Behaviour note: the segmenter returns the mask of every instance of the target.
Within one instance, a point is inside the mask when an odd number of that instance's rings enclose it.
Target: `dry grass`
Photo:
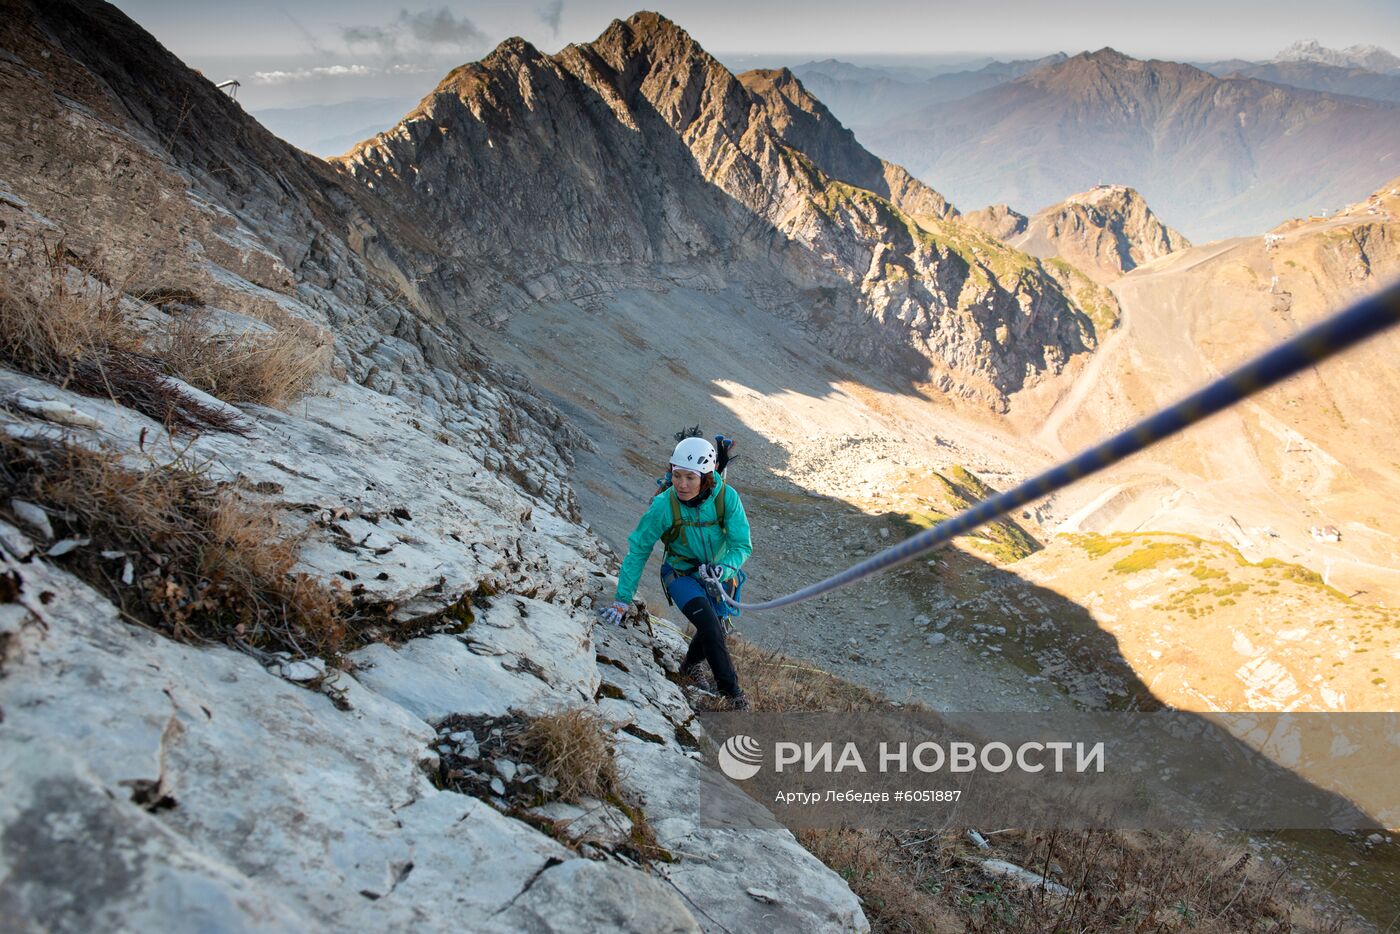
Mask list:
[[[238,420],[229,412],[200,403],[166,380],[166,367],[144,350],[145,337],[130,323],[122,308],[120,293],[69,269],[61,246],[51,251],[34,249],[5,263],[0,284],[0,362],[75,392],[109,399],[152,417],[172,431],[238,430]]]
[[[504,717],[450,716],[438,725],[439,740],[433,744],[440,747],[442,739],[460,730],[471,730],[479,745],[467,759],[459,750],[442,753],[435,779],[437,787],[479,797],[511,816],[528,823],[582,854],[597,857],[567,833],[568,822],[550,820],[533,812],[533,808],[556,799],[586,806],[601,800],[623,812],[632,824],[627,839],[623,843],[596,844],[644,864],[674,861],[674,856],[659,844],[643,810],[622,784],[614,761],[613,727],[593,710],[572,707],[534,718],[513,712]],[[503,784],[500,792],[487,783],[502,780],[491,763],[501,758],[527,764],[551,782],[536,781],[537,776],[523,777],[523,771]]]
[[[1208,834],[1186,832],[1003,830],[989,835],[991,849],[977,849],[959,828],[935,827],[897,832],[842,828],[800,831],[798,841],[843,878],[858,895],[875,932],[963,931],[1016,934],[1113,931],[1268,932],[1337,932],[1353,930],[1349,923],[1316,913],[1282,870],[1270,869],[1247,857],[1242,845],[1229,845]],[[730,651],[754,710],[770,712],[880,710],[894,706],[880,695],[781,653],[765,651],[740,639],[730,639]],[[984,874],[978,867],[987,858],[1004,860],[1043,874],[1073,891],[1070,897],[1058,898]]]
[[[212,482],[201,467],[179,456],[131,469],[116,454],[62,445],[24,446],[0,434],[0,478],[15,496],[46,508],[59,536],[91,539],[91,543],[58,560],[106,593],[131,618],[187,641],[237,642],[252,647],[336,658],[346,645],[346,628],[340,596],[304,574],[292,574],[299,542],[283,534],[272,507],[244,500],[230,488]],[[102,551],[122,553],[119,559],[103,559]]]
[[[254,403],[280,408],[306,393],[317,376],[328,369],[331,355],[330,341],[318,329],[289,315],[270,324],[272,331],[231,335],[219,333],[211,324],[208,315],[197,311],[179,315],[159,355],[171,374],[231,404]]]
[[[840,712],[888,709],[892,706],[884,697],[872,691],[778,652],[766,651],[743,639],[731,637],[728,641],[729,650],[753,710],[764,712]]]
[[[148,415],[174,431],[239,430],[239,419],[228,411],[201,403],[166,379],[172,376],[228,402],[283,406],[306,392],[317,375],[328,369],[331,352],[330,337],[313,326],[287,315],[269,324],[271,331],[230,336],[218,334],[203,311],[176,313],[168,333],[151,335],[136,327],[123,308],[123,293],[73,269],[61,244],[53,248],[37,242],[5,259],[0,285],[0,362],[79,393],[107,398]],[[140,296],[160,305],[193,299],[189,294],[167,292]]]
[[[965,928],[957,913],[916,882],[899,850],[899,843],[889,834],[850,829],[834,830],[804,830],[796,834],[799,842],[829,867],[841,875],[860,898],[873,930],[895,932],[959,931]]]
[[[530,761],[543,773],[558,782],[557,796],[565,801],[577,802],[585,798],[603,800],[620,797],[620,786],[607,725],[597,714],[582,708],[573,708],[534,719],[519,740]]]
[[[518,739],[526,760],[558,783],[555,796],[562,800],[577,803],[589,798],[608,802],[624,812],[632,824],[629,841],[630,854],[644,863],[673,861],[673,855],[660,845],[642,809],[623,788],[617,771],[613,753],[612,727],[594,711],[582,708],[571,708],[534,718]]]

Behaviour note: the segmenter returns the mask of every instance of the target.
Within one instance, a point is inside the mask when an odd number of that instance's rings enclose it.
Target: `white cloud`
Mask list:
[[[263,84],[282,84],[316,78],[335,77],[360,77],[374,74],[376,69],[358,64],[354,65],[336,65],[297,69],[289,71],[254,72],[254,81]]]

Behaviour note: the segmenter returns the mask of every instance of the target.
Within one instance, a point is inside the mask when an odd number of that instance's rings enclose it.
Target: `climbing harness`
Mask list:
[[[725,623],[726,635],[734,630],[733,620],[741,615],[740,603],[742,587],[747,576],[741,569],[729,568],[733,573],[732,590],[727,587],[723,575],[726,566],[711,564],[702,564],[695,573],[695,577],[701,584],[720,618]]]
[[[1013,489],[988,498],[949,519],[824,580],[784,596],[758,603],[740,604],[737,598],[725,598],[732,608],[750,610],[765,610],[795,604],[846,586],[910,560],[1002,516],[1031,501],[1036,500],[1110,466],[1258,392],[1346,350],[1400,322],[1400,281],[1305,331],[1167,408]]]
[[[726,604],[726,596],[723,584],[722,571],[718,566],[710,564],[702,564],[696,570],[695,577],[701,584],[710,600],[718,607]]]

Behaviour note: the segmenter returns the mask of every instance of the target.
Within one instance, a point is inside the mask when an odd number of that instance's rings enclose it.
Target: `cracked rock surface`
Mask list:
[[[784,893],[782,921],[804,930],[867,928],[851,890],[781,829],[701,830],[691,781],[743,798],[694,758],[702,731],[671,681],[682,645],[673,633],[594,629],[591,599],[611,583],[612,553],[581,521],[567,469],[589,442],[516,374],[453,329],[443,308],[419,294],[413,257],[431,252],[412,229],[328,166],[286,147],[109,5],[62,1],[14,4],[0,23],[0,116],[16,130],[0,139],[0,259],[7,263],[44,241],[66,244],[65,276],[93,285],[99,273],[153,335],[193,308],[230,333],[264,331],[274,321],[296,320],[326,340],[333,361],[308,393],[283,410],[225,401],[173,380],[173,390],[236,418],[240,431],[173,437],[147,415],[0,366],[0,430],[17,443],[59,442],[105,452],[129,470],[181,455],[273,511],[283,532],[302,537],[296,571],[342,587],[365,612],[380,612],[385,639],[351,652],[349,671],[291,657],[256,658],[221,645],[193,646],[134,624],[68,568],[100,546],[79,538],[57,542],[32,510],[7,506],[23,527],[0,521],[0,917],[32,930],[206,930],[739,931],[761,920],[749,887]],[[580,851],[476,798],[433,785],[439,720],[588,707],[616,726],[622,784],[676,858],[662,873]],[[120,553],[111,556],[111,587],[127,586]]]

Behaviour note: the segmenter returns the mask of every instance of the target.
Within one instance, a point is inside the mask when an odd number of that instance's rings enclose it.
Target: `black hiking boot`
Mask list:
[[[724,696],[724,709],[732,711],[747,711],[751,709],[750,702],[742,690],[732,695]]]
[[[717,687],[711,676],[705,669],[705,664],[701,662],[684,667],[681,671],[681,675],[689,679],[695,687],[707,693],[713,694],[717,692]]]

